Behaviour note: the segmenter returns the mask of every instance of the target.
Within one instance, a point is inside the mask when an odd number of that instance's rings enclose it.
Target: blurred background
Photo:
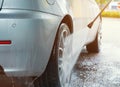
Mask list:
[[[103,17],[109,17],[120,18],[120,0],[112,0],[112,1],[106,9],[102,14]],[[106,5],[108,1],[111,1],[109,0],[96,0],[96,1],[98,4],[101,10],[105,5]]]

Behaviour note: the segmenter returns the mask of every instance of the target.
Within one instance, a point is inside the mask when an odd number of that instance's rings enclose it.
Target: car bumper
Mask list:
[[[5,70],[6,73],[11,76],[37,76],[42,74],[45,69],[49,59],[54,41],[56,33],[57,30],[59,25],[60,19],[60,17],[46,13],[40,12],[30,11],[24,10],[20,10],[2,9],[0,13],[0,40],[10,40],[11,42],[11,44],[1,44],[0,47],[0,65],[2,65]]]

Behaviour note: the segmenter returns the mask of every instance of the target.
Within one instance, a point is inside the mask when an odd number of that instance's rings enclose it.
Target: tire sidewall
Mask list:
[[[49,85],[49,87],[61,87],[59,76],[59,72],[58,61],[58,51],[60,39],[61,34],[64,29],[67,28],[69,29],[67,25],[64,23],[62,23],[59,28],[57,32],[57,33],[54,46],[53,49],[52,54],[46,69],[46,75],[48,75],[44,77],[46,77],[48,81],[47,82]]]

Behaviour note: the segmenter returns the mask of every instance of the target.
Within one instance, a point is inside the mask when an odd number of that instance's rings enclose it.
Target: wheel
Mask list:
[[[101,39],[102,38],[101,33],[98,32],[94,41],[91,43],[87,45],[86,46],[88,52],[91,53],[99,53],[100,51]]]
[[[44,73],[40,79],[36,81],[38,82],[35,85],[35,87],[40,87],[38,86],[43,87],[69,87],[70,80],[71,74],[69,68],[70,63],[69,62],[69,58],[71,55],[70,50],[71,52],[72,48],[71,39],[65,38],[68,37],[70,35],[70,31],[68,26],[64,23],[62,23],[59,28],[57,33],[56,40],[54,45],[52,54],[46,69]]]

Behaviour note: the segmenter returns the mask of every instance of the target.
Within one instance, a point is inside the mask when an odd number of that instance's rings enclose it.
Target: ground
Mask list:
[[[101,52],[96,54],[88,54],[84,48],[81,54],[80,53],[79,59],[75,66],[74,71],[72,74],[71,87],[120,87],[120,38],[119,40],[120,34],[120,19],[113,19],[103,18],[102,31],[103,35],[102,33],[103,38],[102,39]]]

